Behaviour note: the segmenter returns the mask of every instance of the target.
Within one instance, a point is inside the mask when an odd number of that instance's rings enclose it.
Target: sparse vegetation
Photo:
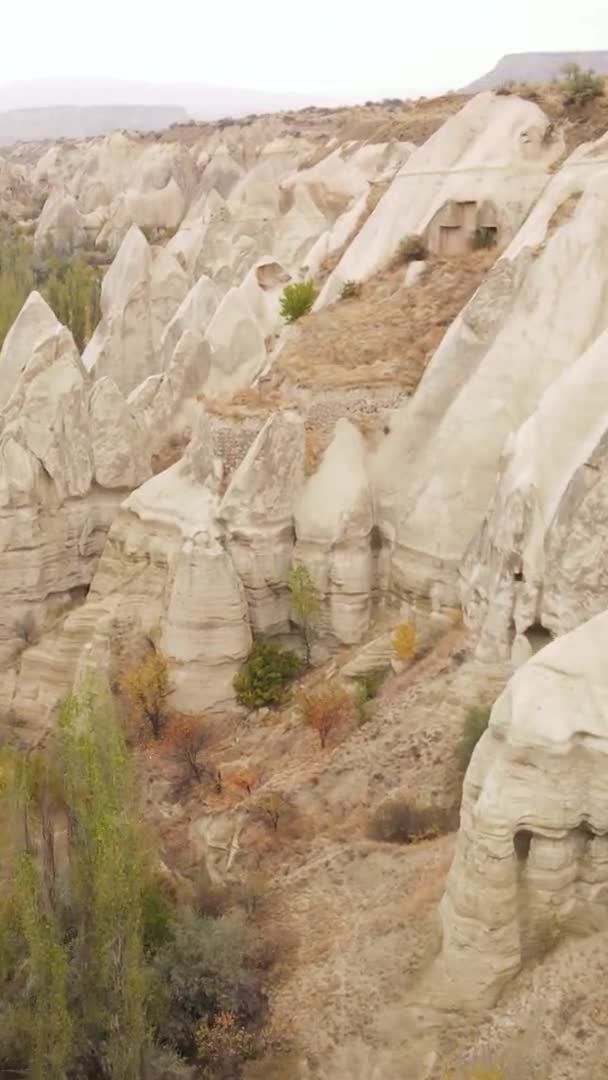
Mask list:
[[[424,260],[427,256],[427,249],[423,237],[413,234],[403,238],[399,244],[397,253],[398,261],[402,262],[407,264],[414,261]]]
[[[287,808],[287,804],[284,798],[279,792],[271,791],[260,795],[255,804],[254,809],[255,813],[265,821],[271,828],[274,832],[278,831],[279,823]]]
[[[303,564],[297,564],[290,569],[288,576],[288,587],[294,612],[301,632],[305,650],[305,660],[307,667],[310,667],[312,642],[320,614],[320,604],[317,592],[307,569]]]
[[[497,242],[497,230],[492,227],[486,227],[480,226],[475,229],[471,238],[471,248],[474,250],[483,250],[491,248],[495,246]]]
[[[232,774],[230,778],[231,783],[247,795],[251,797],[252,791],[259,779],[257,773],[252,769],[242,769]]]
[[[369,717],[369,702],[376,698],[386,675],[386,671],[379,670],[359,677],[356,681],[355,691],[353,697],[353,703],[359,725],[365,723]]]
[[[145,224],[140,226],[140,230],[143,234],[150,245],[161,245],[167,242],[174,236],[177,230],[175,227],[159,226]]]
[[[340,294],[340,300],[345,300],[358,298],[360,296],[362,287],[361,283],[354,280],[348,280],[343,284]]]
[[[120,680],[120,686],[130,705],[136,723],[144,722],[149,727],[154,739],[160,739],[164,729],[167,717],[166,703],[172,689],[170,684],[168,662],[163,653],[152,646],[146,655],[139,663],[123,674]]]
[[[302,282],[294,282],[285,286],[280,299],[280,314],[290,324],[310,312],[318,294],[315,283],[309,279]]]
[[[215,769],[201,760],[202,751],[210,739],[210,728],[204,721],[196,717],[181,715],[172,717],[165,726],[163,734],[163,750],[166,748],[173,759],[183,772],[183,782],[186,787],[191,783],[201,783],[205,777],[215,776]]]
[[[463,774],[466,772],[474,750],[479,740],[487,728],[491,712],[491,706],[481,704],[470,707],[467,711],[464,719],[462,731],[456,750],[458,765]]]
[[[404,795],[398,795],[390,798],[379,805],[371,816],[368,830],[371,838],[380,841],[394,843],[408,844],[437,836],[446,830],[448,819],[446,812],[442,808],[420,804]]]
[[[275,643],[257,639],[247,659],[234,679],[233,683],[239,703],[250,709],[257,709],[264,706],[278,705],[285,701],[288,684],[301,671],[301,661],[293,651],[280,649]]]
[[[565,105],[579,105],[590,99],[605,95],[604,80],[591,69],[584,72],[577,63],[567,63],[562,68],[563,79],[557,83],[562,92]]]
[[[312,690],[301,694],[299,702],[300,713],[304,724],[316,732],[319,738],[321,748],[325,748],[327,740],[331,733],[347,724],[351,719],[353,712],[353,700],[347,690],[337,683],[327,683]]]

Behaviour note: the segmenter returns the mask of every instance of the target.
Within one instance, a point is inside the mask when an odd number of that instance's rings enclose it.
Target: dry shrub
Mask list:
[[[251,961],[255,969],[264,972],[270,971],[279,967],[292,957],[298,947],[299,939],[296,932],[286,927],[273,923],[263,929],[254,941],[251,951]]]
[[[137,724],[147,724],[154,738],[160,739],[167,720],[166,702],[172,690],[169,677],[168,661],[162,652],[153,647],[140,662],[121,676],[119,680],[120,688],[128,700],[132,715]]]
[[[300,695],[299,707],[303,723],[318,734],[321,748],[325,748],[328,738],[332,732],[343,727],[351,721],[353,714],[353,699],[344,687],[336,684],[327,684],[315,690]]]
[[[253,788],[257,784],[259,777],[255,770],[251,769],[242,769],[233,773],[228,778],[230,783],[249,796],[251,796]]]
[[[258,1037],[240,1022],[234,1012],[225,1011],[218,1014],[212,1022],[205,1020],[199,1024],[196,1034],[197,1055],[201,1068],[200,1076],[206,1080],[231,1080],[239,1075],[244,1062],[257,1056],[260,1048]]]
[[[281,793],[274,791],[270,791],[260,795],[256,800],[252,808],[252,813],[257,820],[261,821],[274,832],[278,832],[280,823],[287,817],[292,809],[287,799]]]
[[[236,886],[236,897],[239,904],[246,912],[250,916],[257,914],[263,909],[271,884],[269,876],[261,867],[257,866],[249,872],[246,878]]]
[[[406,622],[399,625],[395,630],[392,640],[393,647],[396,654],[400,660],[408,660],[414,657],[416,649],[416,631],[412,624]]]
[[[407,236],[401,240],[398,247],[397,260],[407,264],[414,261],[424,260],[427,256],[427,250],[424,240],[421,236],[412,234]]]
[[[212,881],[206,868],[204,865],[194,881],[193,900],[193,905],[198,915],[218,918],[225,914],[233,908],[235,900],[235,893],[233,888],[226,884]]]
[[[446,831],[448,824],[448,815],[444,808],[420,804],[403,796],[394,796],[380,804],[371,816],[368,827],[368,834],[372,839],[384,842],[408,844],[435,837]]]
[[[170,756],[183,771],[185,781],[200,783],[211,776],[215,777],[216,770],[214,766],[201,760],[201,752],[210,740],[210,729],[208,723],[200,718],[177,714],[166,722],[162,735],[162,747],[167,750]]]
[[[360,296],[362,287],[360,282],[353,280],[347,280],[342,287],[340,294],[340,300],[356,299]]]

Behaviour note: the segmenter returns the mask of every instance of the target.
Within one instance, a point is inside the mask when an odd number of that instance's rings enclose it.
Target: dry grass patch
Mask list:
[[[302,325],[297,327],[276,361],[268,383],[269,391],[276,393],[284,378],[296,386],[314,389],[355,387],[391,383],[412,392],[417,386],[432,355],[450,324],[473,294],[496,257],[495,253],[480,250],[457,258],[437,258],[430,261],[428,273],[419,284],[406,289],[403,284],[403,269],[383,271],[364,284],[356,304],[337,303],[310,314]]]

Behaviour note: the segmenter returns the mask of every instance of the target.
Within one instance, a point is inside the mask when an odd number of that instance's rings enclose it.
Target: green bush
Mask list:
[[[158,1043],[175,1051],[186,1059],[192,1059],[196,1053],[196,1027],[203,1022],[213,1023],[220,1014],[228,1012],[237,1018],[240,1025],[256,1023],[264,1016],[266,1001],[259,977],[247,964],[248,933],[246,919],[242,912],[234,912],[216,919],[198,916],[185,909],[176,922],[173,938],[157,953],[152,965],[153,995],[151,1015]]]
[[[386,671],[379,670],[359,677],[356,681],[356,685],[354,695],[354,702],[359,724],[365,723],[368,718],[368,703],[377,696],[386,675]]]
[[[458,764],[463,774],[466,772],[474,750],[479,740],[488,727],[492,707],[488,705],[476,705],[468,709],[464,720],[461,735],[456,750]]]
[[[604,96],[604,80],[591,69],[584,71],[576,63],[568,63],[562,67],[563,78],[558,84],[564,96],[564,104],[581,104],[585,101],[600,96]]]
[[[485,227],[481,226],[476,228],[471,237],[471,246],[473,250],[479,250],[488,249],[496,245],[497,241],[497,229],[490,227]]]
[[[348,280],[343,284],[340,294],[340,300],[344,300],[357,298],[360,296],[362,287],[361,283],[354,280]]]
[[[422,237],[418,235],[412,234],[402,239],[398,247],[397,255],[399,262],[409,263],[415,261],[424,260],[427,256],[427,251],[425,243]]]
[[[285,320],[290,323],[295,321],[304,315],[310,312],[318,294],[313,281],[309,279],[302,282],[296,282],[286,285],[280,298],[280,313]]]
[[[294,651],[280,649],[278,645],[258,639],[254,644],[249,656],[234,679],[233,683],[238,702],[251,709],[280,704],[286,699],[287,685],[301,670],[301,661]]]
[[[386,800],[377,807],[369,822],[368,831],[371,838],[379,841],[406,844],[440,835],[448,826],[448,816],[443,808],[424,805],[411,801],[406,796],[395,796]]]

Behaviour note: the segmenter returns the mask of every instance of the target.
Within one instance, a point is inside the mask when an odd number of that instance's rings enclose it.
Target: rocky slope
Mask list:
[[[262,791],[287,798],[299,830],[284,850],[251,828],[247,803],[227,796],[177,809],[160,777],[151,777],[161,820],[187,828],[194,859],[219,883],[255,866],[256,853],[273,874],[273,918],[295,922],[310,948],[277,990],[273,1016],[294,1031],[297,1064],[288,1076],[368,1077],[377,1050],[381,1080],[427,1077],[484,1035],[453,1020],[495,1002],[509,978],[527,978],[536,940],[556,922],[561,936],[602,931],[606,908],[603,772],[606,626],[604,357],[608,331],[606,244],[607,145],[601,103],[577,117],[549,115],[542,102],[485,93],[390,109],[274,115],[243,124],[190,126],[158,138],[122,133],[98,139],[15,149],[2,158],[4,212],[30,231],[36,253],[81,251],[106,258],[100,320],[82,355],[37,291],[31,293],[4,342],[0,360],[0,691],[5,729],[17,725],[30,740],[48,728],[61,695],[91,667],[114,673],[148,640],[170,663],[173,709],[186,716],[212,709],[227,736],[213,750],[222,775],[245,765],[254,769]],[[293,707],[259,723],[234,712],[233,678],[258,633],[295,644],[298,624],[286,589],[291,566],[306,566],[320,603],[311,680],[347,681],[377,666],[393,670],[369,723],[352,727],[325,757],[307,741]],[[436,933],[436,904],[452,854],[449,837],[404,848],[369,841],[366,816],[387,795],[418,795],[451,814],[459,793],[453,753],[465,708],[497,698],[514,670],[466,776],[459,836]],[[310,276],[319,288],[314,311],[289,327],[278,314],[283,287]],[[418,662],[406,671],[396,660],[391,631],[403,621],[417,625]]]

